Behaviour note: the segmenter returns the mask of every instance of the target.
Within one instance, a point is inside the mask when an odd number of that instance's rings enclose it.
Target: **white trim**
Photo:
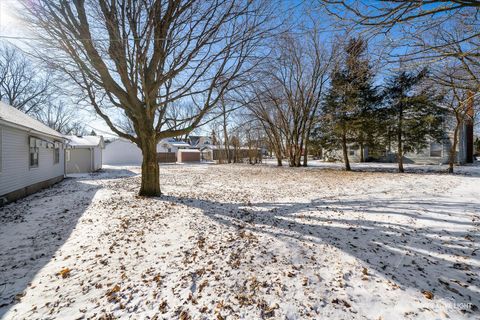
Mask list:
[[[26,126],[23,126],[18,124],[12,123],[3,119],[0,119],[0,124],[11,127],[17,129],[21,130],[26,131],[29,133],[37,135],[50,137],[59,139],[66,140],[62,135],[54,135],[42,132],[43,131],[39,131]]]

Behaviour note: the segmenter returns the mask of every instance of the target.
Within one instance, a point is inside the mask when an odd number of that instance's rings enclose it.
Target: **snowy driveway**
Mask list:
[[[470,319],[480,316],[480,179],[479,175],[450,175],[429,173],[399,174],[384,172],[346,172],[316,168],[277,168],[269,166],[227,165],[161,166],[162,198],[150,199],[135,196],[139,186],[138,168],[107,170],[103,173],[66,180],[52,188],[0,209],[0,319],[87,319],[91,318],[160,319],[258,319],[262,318],[289,319]]]

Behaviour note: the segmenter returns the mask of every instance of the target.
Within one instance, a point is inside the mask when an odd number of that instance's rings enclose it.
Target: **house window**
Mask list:
[[[69,162],[70,160],[70,150],[66,150],[66,161]]]
[[[350,156],[354,156],[355,154],[355,150],[350,150],[349,153]]]
[[[167,151],[169,154],[171,152],[171,148],[168,148]]]
[[[37,147],[30,147],[30,167],[33,168],[38,167],[39,161],[39,148]]]
[[[54,164],[55,164],[59,163],[60,159],[60,148],[55,148],[53,149],[54,155]]]
[[[430,157],[441,157],[442,155],[442,144],[433,142],[435,143],[433,143],[430,144]]]

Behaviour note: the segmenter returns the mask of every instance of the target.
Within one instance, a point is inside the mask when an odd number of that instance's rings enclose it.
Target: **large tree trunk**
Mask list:
[[[403,133],[403,106],[401,105],[400,107],[399,118],[397,136],[397,153],[398,169],[400,173],[404,173],[403,160],[403,147],[402,143]]]
[[[153,136],[149,139],[143,139],[141,147],[142,152],[143,156],[142,168],[141,183],[141,187],[139,195],[144,196],[160,196],[161,194],[160,188],[159,171],[159,165],[157,159],[156,140]]]
[[[360,145],[360,161],[361,163],[365,162],[364,153],[364,145],[362,142]]]
[[[277,166],[279,166],[279,167],[283,165],[282,163],[282,159],[281,155],[278,155],[276,156],[277,160]]]
[[[342,146],[344,162],[346,171],[351,171],[351,168],[348,156],[348,150],[345,130],[342,134]]]
[[[400,173],[402,173],[404,172],[403,161],[403,151],[402,138],[402,134],[401,130],[399,130],[398,134],[398,138],[397,145],[398,143],[397,153],[398,169]]]
[[[306,167],[308,166],[308,139],[306,139],[304,149],[303,166]]]
[[[223,126],[224,140],[224,144],[226,152],[227,163],[229,163],[229,165],[232,161],[229,146],[229,142],[227,125],[227,121],[226,112],[223,100],[222,102],[223,110]]]
[[[297,144],[295,148],[295,167],[300,167],[301,165],[301,159],[303,150],[301,146]]]
[[[457,120],[454,131],[453,140],[452,146],[451,146],[449,154],[449,164],[448,173],[454,173],[454,167],[456,152],[458,141],[458,137],[459,125],[460,125],[458,116],[457,115],[456,120]]]
[[[403,152],[401,144],[399,144],[397,152],[398,170],[400,173],[404,173],[403,158]]]

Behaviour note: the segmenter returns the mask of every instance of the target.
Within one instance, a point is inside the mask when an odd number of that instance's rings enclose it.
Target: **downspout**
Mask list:
[[[67,176],[66,167],[66,155],[67,151],[66,144],[64,144],[65,148],[64,146],[64,159],[63,163],[64,167],[64,178],[68,177]]]

